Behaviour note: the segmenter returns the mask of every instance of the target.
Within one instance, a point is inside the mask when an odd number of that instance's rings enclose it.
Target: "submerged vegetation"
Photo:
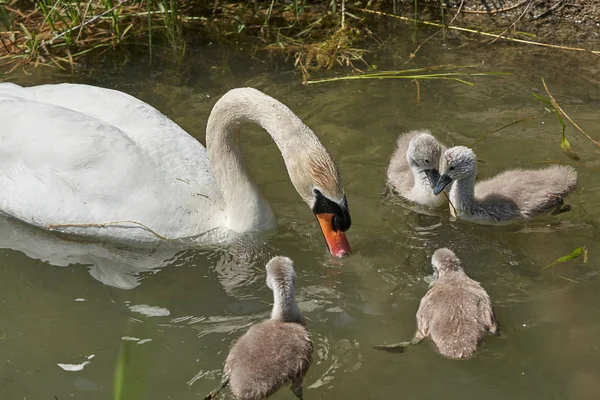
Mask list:
[[[546,46],[566,50],[588,51],[582,48],[555,45],[532,40],[532,35],[517,31],[515,24],[524,22],[523,15],[544,6],[545,0],[527,0],[510,7],[491,9],[482,2],[476,0],[456,2],[441,0],[414,1],[410,0],[244,0],[240,1],[214,0],[206,1],[178,0],[0,0],[0,62],[10,66],[8,70],[26,66],[52,66],[63,69],[76,68],[79,58],[97,56],[108,50],[126,48],[130,46],[147,46],[151,61],[156,49],[170,49],[175,60],[184,58],[187,44],[201,37],[238,41],[242,39],[251,41],[256,49],[280,53],[289,58],[301,72],[305,83],[312,71],[340,65],[357,72],[370,71],[367,49],[383,42],[371,29],[377,25],[397,22],[414,24],[414,34],[406,39],[413,42],[414,49],[410,57],[415,57],[419,49],[430,37],[419,43],[417,28],[422,24],[438,29],[435,34],[453,32],[457,35],[471,35]],[[458,16],[486,15],[495,17],[516,12],[516,17],[508,27],[487,27],[497,33],[488,32],[469,25],[471,20],[465,19],[460,27],[456,21]]]

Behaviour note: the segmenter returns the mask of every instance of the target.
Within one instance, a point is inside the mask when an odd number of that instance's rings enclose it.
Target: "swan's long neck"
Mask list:
[[[303,323],[304,319],[299,309],[295,299],[295,295],[294,286],[290,284],[281,284],[273,288],[274,299],[274,303],[271,315],[271,319],[275,319],[287,322],[296,322]]]
[[[275,218],[268,204],[250,177],[241,155],[237,138],[241,125],[247,122],[253,122],[259,124],[271,135],[282,154],[289,172],[298,161],[298,153],[306,152],[316,139],[311,130],[290,110],[283,104],[255,89],[243,88],[232,90],[225,94],[214,106],[208,120],[206,141],[209,160],[223,196],[226,219],[222,225],[239,232],[270,229],[275,226]]]
[[[475,173],[474,173],[465,178],[453,181],[449,196],[452,203],[458,213],[472,213],[475,206],[474,195],[475,177]]]

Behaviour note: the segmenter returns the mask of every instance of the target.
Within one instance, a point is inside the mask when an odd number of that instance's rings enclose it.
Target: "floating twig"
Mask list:
[[[496,129],[481,136],[473,142],[470,146],[474,146],[486,137],[505,129],[516,124],[524,122],[535,119],[536,117],[535,115],[531,115],[531,116],[518,120],[512,122],[508,124]]]
[[[509,37],[473,29],[450,25],[444,25],[448,29],[471,33],[491,37],[495,37],[510,41],[526,44],[552,48],[573,51],[589,52],[596,55],[600,55],[600,51],[574,47],[557,45]],[[366,9],[358,9],[364,12],[398,19],[413,23],[417,22],[426,25],[441,27],[443,27],[443,24],[427,21],[422,21],[378,11]]]
[[[157,237],[161,239],[167,241],[172,240],[159,234],[147,226],[141,223],[134,221],[124,220],[120,221],[101,223],[83,223],[61,224],[51,224],[46,227],[51,230],[59,228],[72,228],[83,227],[81,228],[90,227],[95,227],[102,228],[126,224],[132,224],[137,225],[145,229],[152,234]]]
[[[578,281],[565,277],[561,275],[558,275],[558,277],[573,283],[578,283]]]
[[[542,77],[542,82],[546,92],[548,95],[550,99],[550,101],[555,108],[557,110],[561,113],[585,136],[595,144],[599,147],[600,147],[600,143],[592,138],[577,125],[566,113],[560,106],[554,97],[550,92],[548,88],[544,79]]]
[[[489,43],[492,44],[498,40],[500,38],[513,27],[516,29],[516,24],[520,21],[527,11],[531,5],[533,1],[534,0],[526,0],[528,1],[527,5],[523,11],[518,17],[515,21],[513,21],[511,25],[510,25],[502,32],[495,38]]]
[[[407,71],[388,71],[384,73],[371,73],[358,75],[354,75],[330,78],[317,80],[307,81],[307,84],[323,83],[347,80],[372,79],[409,79],[414,80],[418,79],[451,80],[471,86],[475,85],[471,82],[457,77],[473,76],[508,75],[513,74],[508,72],[459,73],[438,73],[428,74],[406,75],[400,75]]]

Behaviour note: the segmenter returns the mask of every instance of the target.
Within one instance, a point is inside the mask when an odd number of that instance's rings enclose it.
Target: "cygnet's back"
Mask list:
[[[530,218],[534,216],[547,213],[554,210],[563,197],[575,190],[577,186],[577,173],[573,167],[561,165],[553,165],[546,168],[534,170],[523,170],[519,169],[507,170],[489,179],[478,182],[475,186],[475,198],[482,203],[497,198],[503,198],[514,202],[516,208],[524,218]]]
[[[467,276],[462,268],[460,261],[453,252],[445,248],[437,250],[432,257],[432,266],[439,276],[421,301],[417,316],[418,329],[425,337],[430,336],[441,354],[451,358],[465,358],[474,354],[477,349],[478,345],[487,333],[496,334],[497,326],[490,298],[480,284]]]
[[[436,183],[439,176],[439,160],[445,148],[438,143],[428,130],[414,130],[400,135],[397,141],[397,148],[391,158],[387,172],[387,181],[397,194],[409,200],[425,206],[436,207],[443,205],[448,201],[445,195],[435,196],[432,187]]]
[[[293,391],[298,398],[302,398],[302,380],[310,366],[313,346],[294,297],[294,282],[296,277],[291,259],[284,257],[274,257],[267,265],[267,284],[274,292],[274,305],[271,319],[253,325],[235,344],[227,357],[224,370],[233,394],[238,400],[259,400],[268,397],[284,385],[291,382]]]

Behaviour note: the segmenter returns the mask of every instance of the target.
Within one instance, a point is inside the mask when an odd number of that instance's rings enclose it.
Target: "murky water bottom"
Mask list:
[[[568,198],[572,212],[506,227],[477,226],[450,220],[446,211],[430,215],[415,212],[413,206],[384,195],[385,171],[399,132],[426,127],[447,144],[470,144],[480,136],[519,119],[535,115],[536,119],[512,126],[483,140],[474,147],[479,159],[479,179],[511,167],[539,167],[539,161],[557,160],[571,162],[560,149],[560,125],[530,93],[543,94],[542,76],[563,107],[591,136],[600,137],[596,128],[600,101],[598,58],[499,45],[485,46],[431,43],[424,46],[415,60],[405,64],[409,50],[401,45],[389,49],[376,61],[380,69],[400,69],[442,64],[481,65],[481,70],[514,72],[508,77],[471,78],[474,88],[454,82],[421,81],[419,105],[415,85],[407,81],[349,81],[304,87],[295,73],[234,56],[207,61],[210,51],[192,58],[182,79],[169,70],[148,70],[145,58],[118,68],[118,72],[94,70],[92,74],[16,76],[14,82],[25,85],[58,81],[84,82],[123,90],[153,104],[203,143],[206,122],[212,103],[230,88],[253,85],[287,104],[314,130],[340,167],[354,222],[347,236],[355,254],[341,261],[330,260],[314,218],[296,194],[287,177],[281,157],[268,135],[254,126],[244,130],[241,139],[250,169],[272,206],[280,224],[276,231],[243,239],[228,248],[185,249],[167,246],[149,250],[133,250],[65,240],[8,220],[0,220],[0,399],[111,399],[117,359],[125,362],[126,399],[173,399],[200,398],[218,385],[222,366],[231,343],[252,323],[268,316],[272,295],[265,283],[264,265],[272,255],[292,257],[298,275],[297,296],[315,343],[314,363],[305,380],[305,399],[433,399],[596,399],[600,390],[600,282],[596,226],[599,222],[599,151],[570,126],[567,131],[573,148],[589,168],[579,167],[580,189]],[[416,309],[427,288],[431,253],[443,246],[451,247],[462,260],[468,274],[483,284],[494,301],[502,335],[488,340],[475,358],[461,362],[443,359],[427,341],[399,355],[372,350],[374,344],[407,340],[414,334]],[[544,266],[584,245],[590,251],[587,263],[581,258],[541,271]],[[283,389],[275,398],[294,398],[291,392]]]

